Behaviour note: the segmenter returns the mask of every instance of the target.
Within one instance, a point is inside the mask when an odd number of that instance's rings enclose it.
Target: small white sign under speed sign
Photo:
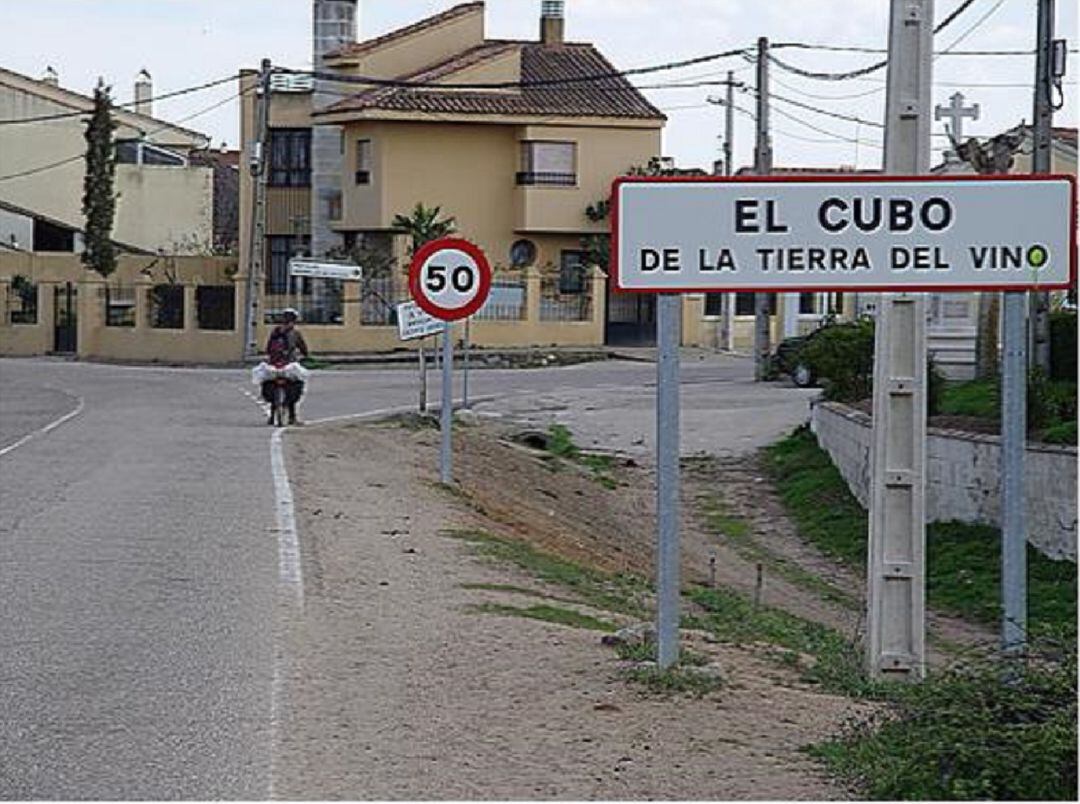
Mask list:
[[[409,277],[410,289],[413,299],[424,312],[443,321],[454,321],[468,317],[480,309],[486,301],[490,291],[492,278],[490,266],[483,252],[474,244],[461,238],[444,238],[431,242],[418,249],[411,264]]]
[[[399,339],[404,341],[422,338],[441,333],[444,328],[444,323],[427,314],[414,302],[409,301],[396,305]]]

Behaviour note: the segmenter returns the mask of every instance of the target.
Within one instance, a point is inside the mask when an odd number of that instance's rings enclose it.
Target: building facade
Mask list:
[[[313,308],[311,288],[288,277],[288,259],[311,249],[312,134],[327,126],[338,131],[342,162],[340,193],[331,224],[347,251],[369,256],[380,267],[364,266],[379,295],[400,300],[410,243],[394,220],[422,205],[454,220],[459,234],[481,245],[499,276],[490,306],[526,314],[525,273],[540,274],[540,311],[553,321],[594,319],[598,308],[609,309],[606,284],[596,284],[582,238],[607,233],[607,220],[589,218],[586,209],[608,198],[612,179],[659,156],[664,116],[622,77],[592,44],[565,41],[561,3],[545,3],[538,40],[488,39],[485,34],[484,4],[472,1],[395,31],[324,54],[321,61],[342,80],[322,82],[319,95],[333,97],[327,106],[314,104],[315,83],[302,76],[275,75],[270,93],[265,257],[268,311],[293,298],[313,322],[330,326],[344,320],[344,312]],[[253,177],[242,175],[242,265],[248,265]],[[241,125],[246,154],[253,154],[256,123],[256,93],[246,92]],[[382,87],[360,84],[362,77],[411,82],[423,88]],[[646,313],[628,322],[647,332],[652,323]],[[257,74],[244,72],[241,90],[255,85]],[[599,75],[612,77],[574,83],[573,78]],[[537,343],[556,342],[539,333]]]
[[[56,73],[50,70],[40,81],[0,67],[0,120],[33,119],[33,123],[0,125],[0,240],[8,250],[43,251],[81,251],[85,121],[94,104],[91,97],[60,87]],[[207,136],[152,117],[152,84],[145,70],[137,77],[135,109],[114,108],[117,165],[114,185],[118,198],[113,238],[124,250],[176,254],[209,253],[213,243],[213,170],[192,160],[192,154],[207,147]]]

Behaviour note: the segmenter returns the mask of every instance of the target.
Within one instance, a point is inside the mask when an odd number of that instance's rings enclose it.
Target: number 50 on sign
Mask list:
[[[479,310],[487,299],[492,279],[490,266],[483,252],[473,243],[459,238],[443,238],[424,245],[414,255],[409,277],[411,294],[419,307],[432,316],[444,321],[453,321],[468,317]]]

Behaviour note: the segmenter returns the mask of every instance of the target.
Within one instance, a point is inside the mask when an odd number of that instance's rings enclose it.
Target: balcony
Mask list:
[[[521,186],[550,186],[573,187],[577,185],[577,177],[575,173],[537,172],[520,171],[516,175],[516,185]]]

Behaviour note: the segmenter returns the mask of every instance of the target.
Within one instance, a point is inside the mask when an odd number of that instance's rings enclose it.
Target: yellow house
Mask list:
[[[346,46],[325,56],[325,65],[342,79],[333,83],[333,103],[312,109],[312,84],[301,77],[276,76],[271,95],[265,257],[269,309],[293,292],[305,295],[287,276],[289,257],[305,252],[310,226],[311,126],[339,126],[343,153],[342,191],[333,226],[346,246],[396,258],[396,280],[382,280],[377,296],[403,298],[400,274],[407,265],[407,243],[393,221],[420,203],[456,220],[458,232],[483,247],[499,278],[489,308],[478,315],[478,325],[514,322],[490,338],[519,344],[588,343],[652,337],[653,323],[649,300],[607,294],[606,279],[587,264],[581,238],[607,232],[606,220],[590,220],[585,209],[609,197],[611,180],[659,155],[664,117],[591,44],[565,41],[561,3],[545,3],[538,40],[489,39],[485,35],[484,3],[471,1],[382,36]],[[241,130],[249,155],[255,130],[255,92],[246,93]],[[555,324],[586,323],[596,325],[573,336],[554,333]],[[241,244],[249,242],[251,204],[242,200]],[[424,86],[406,88],[358,83],[364,78],[390,79]],[[361,321],[378,317],[377,304],[367,294],[361,301]],[[241,198],[251,199],[253,182],[249,175],[242,177]],[[571,77],[609,75],[602,80],[560,83]],[[256,82],[255,73],[242,73],[242,90]],[[316,311],[317,321],[330,326],[335,316]],[[338,323],[347,326],[349,304],[345,304]]]
[[[41,81],[0,67],[0,149],[0,242],[6,250],[49,252],[81,250],[85,118],[94,106],[91,97],[59,87],[58,76],[50,69]],[[149,74],[142,70],[135,85],[135,109],[115,108],[117,159],[115,186],[118,198],[113,237],[125,250],[174,254],[209,253],[213,239],[213,170],[191,162],[192,152],[207,148],[207,136],[152,117],[152,86]]]

